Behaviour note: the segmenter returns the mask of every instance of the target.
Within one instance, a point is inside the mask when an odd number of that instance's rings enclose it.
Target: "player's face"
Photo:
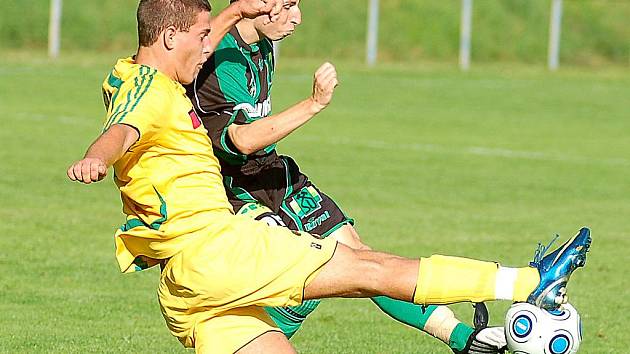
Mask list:
[[[279,19],[277,21],[270,23],[266,23],[268,18],[265,16],[259,16],[254,21],[257,31],[263,36],[272,40],[280,40],[292,34],[297,26],[302,22],[301,11],[299,7],[299,0],[283,0],[283,7],[279,15]]]
[[[210,30],[210,12],[203,11],[198,14],[196,23],[190,27],[188,31],[177,32],[177,80],[183,84],[188,84],[192,82],[199,72],[203,64],[209,56],[210,48],[209,36]]]

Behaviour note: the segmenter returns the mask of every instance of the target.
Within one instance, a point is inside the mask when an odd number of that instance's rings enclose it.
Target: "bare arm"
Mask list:
[[[275,21],[282,8],[283,0],[240,0],[232,3],[212,19],[212,30],[209,36],[210,40],[211,53],[214,51],[223,38],[235,24],[244,18],[254,18],[264,14],[269,14],[269,21]]]
[[[115,124],[104,133],[96,139],[88,149],[83,159],[74,163],[68,168],[67,173],[68,177],[72,180],[88,184],[102,180],[107,175],[107,169],[117,161],[139,138],[138,132],[133,128],[127,125],[121,124]]]
[[[267,146],[276,143],[307,122],[331,103],[333,93],[335,88],[338,84],[337,75],[335,67],[329,63],[324,63],[316,72],[314,76],[313,91],[312,96],[294,105],[288,109],[280,113],[260,119],[252,123],[243,125],[233,124],[228,127],[228,133],[231,140],[235,147],[242,153],[247,155],[260,150]]]

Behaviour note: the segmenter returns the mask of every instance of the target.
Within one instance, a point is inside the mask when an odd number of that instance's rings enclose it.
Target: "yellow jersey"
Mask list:
[[[201,237],[208,237],[209,225],[212,219],[233,214],[232,208],[227,199],[220,172],[220,166],[213,153],[207,131],[194,111],[182,85],[152,67],[136,64],[133,58],[120,59],[103,83],[103,95],[107,113],[104,131],[115,124],[125,124],[137,130],[140,138],[114,165],[114,179],[121,193],[123,211],[127,216],[127,222],[115,233],[116,255],[122,272],[132,272],[150,267],[174,255]]]

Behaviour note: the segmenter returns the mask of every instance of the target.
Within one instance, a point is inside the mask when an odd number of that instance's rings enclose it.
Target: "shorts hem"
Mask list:
[[[234,351],[233,353],[235,353],[239,351],[249,344],[251,343],[263,335],[267,333],[274,332],[279,332],[283,334],[285,334],[278,328],[274,329],[270,329],[263,332],[259,334],[255,337],[250,340]]]
[[[339,242],[335,241],[335,247],[329,258],[316,269],[305,279],[303,288],[302,289],[302,295],[300,303],[304,302],[305,293],[305,289],[315,278],[315,277],[322,269],[334,256],[338,247],[339,243]]]
[[[327,231],[321,235],[321,236],[325,238],[329,236],[343,226],[348,224],[353,226],[354,224],[354,219],[348,218],[338,223]]]

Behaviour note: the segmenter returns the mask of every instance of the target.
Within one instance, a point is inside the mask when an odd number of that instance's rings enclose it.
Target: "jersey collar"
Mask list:
[[[238,46],[248,52],[257,52],[260,50],[258,42],[257,43],[247,44],[243,39],[238,31],[238,30],[235,25],[229,32],[235,39]]]

